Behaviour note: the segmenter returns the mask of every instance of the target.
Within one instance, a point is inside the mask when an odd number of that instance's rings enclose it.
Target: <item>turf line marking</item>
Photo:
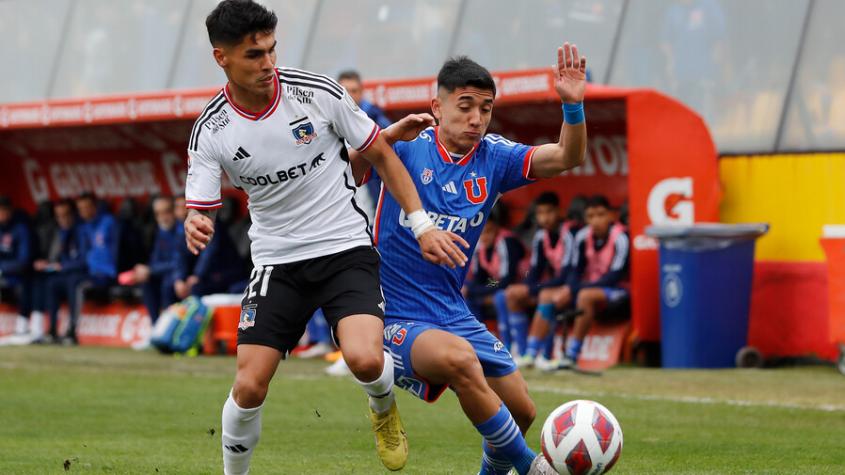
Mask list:
[[[610,393],[603,391],[587,391],[576,389],[564,389],[555,387],[539,385],[530,385],[528,390],[539,392],[564,395],[587,396],[614,397],[644,401],[660,401],[693,404],[724,405],[746,407],[758,407],[803,410],[814,410],[828,412],[845,412],[845,406],[841,405],[827,404],[814,405],[782,402],[776,401],[755,401],[731,399],[721,399],[706,397],[682,396],[647,395],[620,393]]]

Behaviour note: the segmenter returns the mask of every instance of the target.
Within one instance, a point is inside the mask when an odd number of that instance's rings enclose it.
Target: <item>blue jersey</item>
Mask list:
[[[394,145],[394,149],[410,174],[426,210],[437,227],[461,235],[471,246],[463,252],[471,257],[491,208],[502,193],[533,182],[527,178],[535,148],[512,142],[496,135],[486,135],[476,147],[463,157],[452,157],[438,139],[436,129],[428,128],[411,142],[400,142]],[[469,265],[452,269],[425,261],[404,214],[397,202],[383,186],[377,208],[374,236],[381,255],[381,278],[386,305],[385,314],[388,319],[414,320],[444,325],[472,315],[461,294],[461,288]]]

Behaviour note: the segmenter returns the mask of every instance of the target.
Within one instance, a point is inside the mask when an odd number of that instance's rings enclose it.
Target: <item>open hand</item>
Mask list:
[[[413,140],[425,129],[435,124],[435,120],[433,116],[427,113],[410,114],[393,124],[384,131],[393,142],[402,141],[409,141]]]
[[[558,48],[557,53],[557,65],[554,76],[554,86],[561,99],[565,103],[573,103],[582,102],[584,97],[586,81],[586,56],[579,56],[578,50],[576,45],[570,45],[567,41],[563,46]]]

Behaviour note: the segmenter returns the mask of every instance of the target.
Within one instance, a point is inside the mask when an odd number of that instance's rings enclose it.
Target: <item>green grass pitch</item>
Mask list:
[[[234,358],[176,358],[122,349],[41,347],[0,348],[0,474],[94,473],[185,474],[222,473],[219,432],[220,412],[234,373]],[[539,448],[539,430],[548,412],[570,399],[596,399],[612,410],[622,425],[626,444],[613,474],[675,473],[692,474],[845,474],[845,378],[828,367],[773,370],[667,371],[621,367],[598,377],[561,373],[550,375],[527,372],[530,390],[538,408],[538,418],[528,435],[530,446]],[[253,459],[252,474],[385,474],[374,452],[363,393],[350,379],[323,376],[324,362],[283,361],[264,407],[262,439]],[[410,441],[410,458],[403,474],[476,474],[479,464],[480,438],[461,413],[454,395],[449,392],[436,404],[431,406],[400,392],[399,403]]]

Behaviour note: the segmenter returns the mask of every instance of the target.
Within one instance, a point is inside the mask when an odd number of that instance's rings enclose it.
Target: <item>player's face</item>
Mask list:
[[[87,221],[93,219],[96,214],[96,206],[93,200],[85,198],[87,199],[81,199],[76,202],[77,210],[82,220]]]
[[[175,216],[173,212],[173,205],[168,200],[162,199],[154,201],[153,210],[157,225],[162,229],[168,230],[172,228],[175,223]]]
[[[451,152],[460,153],[466,153],[482,139],[491,120],[494,97],[493,91],[469,87],[462,87],[450,92],[441,89],[437,97],[432,100],[432,111],[439,124],[441,139]]]
[[[61,229],[68,229],[72,227],[73,223],[73,212],[70,206],[66,204],[62,204],[54,207],[54,213],[55,219],[57,223]]]
[[[3,206],[1,207],[0,208],[0,224],[4,224],[8,223],[11,219],[12,215],[12,211],[10,207]]]
[[[496,235],[499,230],[499,226],[495,223],[488,221],[485,225],[479,238],[480,244],[485,247],[490,247],[494,243]]]
[[[274,87],[274,81],[276,58],[276,41],[274,32],[268,33],[258,33],[246,35],[238,45],[232,46],[223,46],[214,48],[215,59],[224,70],[229,81],[255,95],[272,94]]]
[[[185,220],[187,217],[187,211],[185,198],[181,196],[174,199],[174,215],[180,222]]]
[[[356,103],[356,104],[360,104],[363,94],[363,87],[360,81],[352,79],[343,79],[338,82],[347,90],[347,91],[350,96]]]
[[[586,220],[587,224],[591,227],[593,234],[598,237],[603,237],[607,235],[610,225],[613,221],[613,215],[610,210],[602,206],[588,207],[585,212]]]
[[[549,231],[553,230],[556,226],[559,220],[559,212],[557,207],[549,204],[539,204],[535,210],[535,218],[538,226],[543,229]]]

